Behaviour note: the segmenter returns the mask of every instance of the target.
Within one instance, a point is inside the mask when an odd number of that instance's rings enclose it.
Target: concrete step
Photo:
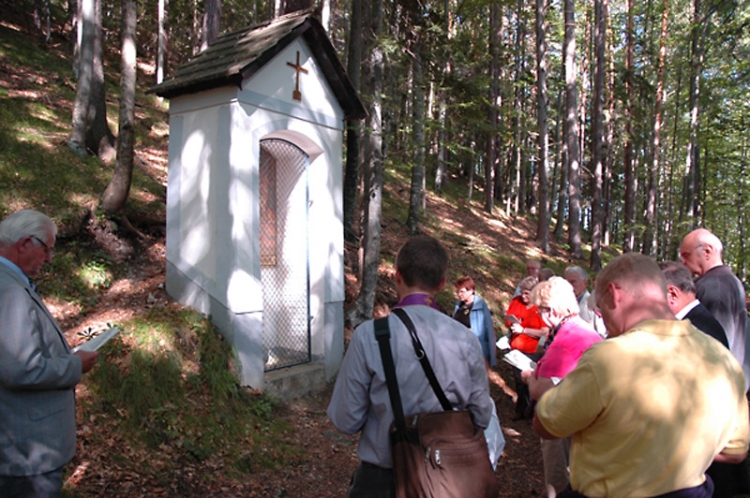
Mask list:
[[[264,391],[268,394],[282,401],[288,401],[314,393],[322,390],[326,387],[325,368],[322,363],[308,363],[306,364],[270,371],[265,373],[264,384]]]

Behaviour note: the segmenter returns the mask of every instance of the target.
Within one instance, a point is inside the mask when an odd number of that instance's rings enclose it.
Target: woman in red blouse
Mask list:
[[[511,301],[506,312],[505,320],[511,331],[510,349],[517,349],[536,361],[542,355],[537,353],[537,347],[541,337],[546,337],[549,333],[549,329],[544,322],[538,312],[538,308],[530,303],[531,291],[538,282],[535,277],[528,277],[520,282],[521,294]],[[531,403],[528,387],[521,379],[520,370],[514,368],[514,375],[518,397],[515,407],[515,414],[512,418],[516,420],[524,417],[529,419],[533,417],[533,413],[526,414],[527,408]]]

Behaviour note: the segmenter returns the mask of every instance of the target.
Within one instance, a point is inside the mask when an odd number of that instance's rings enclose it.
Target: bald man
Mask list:
[[[741,366],[724,346],[685,321],[678,321],[668,306],[666,284],[661,271],[654,261],[640,254],[629,253],[613,259],[597,276],[595,291],[596,302],[609,332],[609,338],[590,347],[581,357],[576,367],[560,384],[546,392],[537,405],[533,428],[542,438],[551,439],[572,436],[570,475],[571,488],[578,496],[659,497],[669,494],[670,498],[711,498],[714,484],[704,474],[712,461],[741,462],[747,454],[749,436],[748,409]]]
[[[722,256],[723,246],[720,240],[712,232],[701,228],[691,232],[683,239],[680,249],[681,262],[696,276],[696,297],[711,313],[723,327],[732,353],[741,365],[745,364],[745,348],[747,312],[746,307],[746,297],[743,285],[732,272],[729,266],[723,264]],[[747,377],[745,386],[746,392],[750,384],[750,376]],[[750,372],[745,365],[745,376]]]

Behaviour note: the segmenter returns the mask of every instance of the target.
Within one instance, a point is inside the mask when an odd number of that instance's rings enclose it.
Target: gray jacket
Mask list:
[[[28,281],[0,261],[0,475],[20,476],[41,474],[59,468],[70,460],[75,452],[75,386],[82,378],[82,362],[71,351],[60,329],[37,293],[31,287]]]

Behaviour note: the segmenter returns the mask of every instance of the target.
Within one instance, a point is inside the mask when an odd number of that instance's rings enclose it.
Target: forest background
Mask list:
[[[368,119],[348,126],[345,196],[349,319],[352,324],[372,316],[373,308],[394,298],[388,266],[403,237],[423,230],[454,246],[451,277],[471,271],[498,317],[523,269],[522,259],[535,256],[558,271],[571,261],[598,270],[605,255],[635,249],[662,259],[676,259],[680,237],[694,226],[706,226],[725,242],[725,259],[743,280],[747,279],[745,230],[750,100],[750,6],[747,1],[639,2],[504,2],[473,0],[359,2],[326,0],[314,6],[369,111]],[[273,400],[238,388],[230,374],[231,353],[203,318],[174,304],[163,291],[163,246],[167,129],[166,104],[143,92],[221,34],[305,7],[305,2],[231,1],[1,0],[0,178],[3,215],[25,206],[49,211],[61,227],[58,255],[39,286],[75,344],[110,322],[125,330],[79,393],[79,451],[70,480],[73,495],[112,494],[231,495],[233,487],[261,496],[319,479],[313,489],[339,489],[353,467],[352,440],[329,432],[319,405],[282,416]],[[538,480],[538,441],[519,425],[518,457],[504,459],[503,477],[529,476],[506,496],[527,496]],[[333,465],[323,471],[301,453],[308,452]],[[290,435],[301,428],[321,438],[301,441]],[[446,291],[439,299],[448,306],[453,297]]]
[[[362,285],[357,303],[347,317],[355,324],[372,315],[377,274],[384,166],[398,164],[411,170],[407,227],[415,234],[425,210],[428,188],[439,194],[452,174],[465,179],[467,201],[479,195],[488,214],[499,208],[512,217],[531,213],[537,221],[536,243],[543,253],[550,252],[550,237],[565,241],[571,257],[582,258],[586,242],[590,269],[600,269],[602,247],[613,246],[674,260],[681,234],[700,225],[709,228],[725,242],[724,257],[743,281],[747,275],[746,215],[750,68],[750,5],[746,0],[636,1],[630,0],[495,1],[487,0],[400,1],[290,0],[159,0],[142,2],[101,0],[36,0],[28,5],[39,35],[49,39],[53,23],[71,41],[77,90],[68,145],[82,156],[91,151],[107,162],[115,161],[114,175],[98,206],[109,216],[123,215],[132,171],[136,65],[150,65],[156,83],[223,33],[305,8],[315,9],[368,109],[366,121],[348,123],[344,194],[345,239],[361,248]],[[103,54],[119,51],[121,58],[119,133],[117,142],[106,118]]]

